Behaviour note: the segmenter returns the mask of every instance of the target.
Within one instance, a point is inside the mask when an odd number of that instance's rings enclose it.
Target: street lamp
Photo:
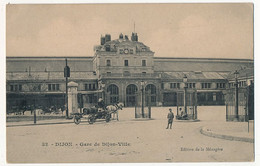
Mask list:
[[[142,95],[141,93],[142,97],[141,95],[142,98],[141,101],[142,99],[141,105],[142,103],[142,118],[144,118],[144,82],[142,79],[141,83],[141,87],[142,87],[141,91]]]
[[[187,111],[186,98],[187,84],[188,79],[187,78],[186,74],[185,73],[183,78],[184,86],[184,105],[185,113],[187,116]]]
[[[65,60],[64,76],[66,79],[66,94],[65,98],[66,110],[66,119],[69,119],[68,104],[68,77],[70,77],[70,69],[67,63],[67,57]]]
[[[102,94],[103,101],[105,101],[105,89],[104,91],[105,87],[105,83],[101,82]]]
[[[236,100],[235,105],[235,112],[236,120],[239,120],[238,111],[238,78],[239,72],[237,70],[234,72],[235,78],[235,102]]]

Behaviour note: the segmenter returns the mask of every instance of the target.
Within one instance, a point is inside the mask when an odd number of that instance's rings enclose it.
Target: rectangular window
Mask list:
[[[124,66],[128,66],[129,64],[128,65],[128,60],[124,60]]]
[[[142,60],[142,66],[146,66],[146,60]]]
[[[133,49],[130,49],[130,54],[133,54]]]
[[[111,61],[109,60],[106,61],[106,66],[111,66]]]
[[[217,89],[221,89],[225,88],[225,83],[217,83]],[[229,85],[230,87],[230,84]]]
[[[196,83],[187,83],[187,87],[191,89],[196,88]]]
[[[118,50],[120,51],[120,54],[123,54],[123,49]]]
[[[161,89],[164,89],[164,83],[161,83]]]
[[[142,72],[142,75],[145,76],[146,74],[146,72]]]
[[[55,91],[55,84],[52,84],[52,91]]]
[[[107,76],[111,76],[111,72],[107,72]]]
[[[126,76],[130,76],[130,72],[128,71],[124,71],[123,75]]]
[[[58,84],[48,84],[48,91],[56,91],[60,90],[60,85]]]
[[[60,89],[59,84],[56,84],[56,90],[59,91]]]
[[[88,83],[90,84],[85,84],[85,91],[87,91],[96,90],[97,86],[96,87],[96,83]]]
[[[22,91],[22,85],[20,84],[12,84],[14,85],[10,85],[10,91]]]
[[[202,90],[203,89],[210,89],[211,87],[211,83],[201,83]]]
[[[19,91],[22,91],[22,85],[19,85]]]
[[[170,86],[170,88],[177,89],[181,88],[180,87],[180,83],[171,83]]]

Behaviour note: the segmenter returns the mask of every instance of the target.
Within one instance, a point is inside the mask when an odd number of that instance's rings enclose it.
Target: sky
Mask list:
[[[184,57],[207,58],[228,58],[253,59],[253,4],[249,3],[216,4],[180,4],[104,4],[58,5],[7,5],[6,11],[6,46],[7,56],[79,56],[94,56],[93,46],[100,44],[100,35],[111,34],[112,40],[117,39],[120,33],[130,36],[133,31],[137,32],[139,37],[139,41],[142,42],[155,52],[155,57]]]

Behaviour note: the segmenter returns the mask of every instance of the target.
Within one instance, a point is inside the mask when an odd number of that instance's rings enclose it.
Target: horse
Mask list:
[[[112,119],[114,119],[116,114],[117,117],[116,120],[117,118],[117,122],[119,120],[118,116],[118,112],[119,108],[121,111],[124,105],[123,103],[117,103],[113,105],[109,105],[105,108],[110,112],[111,112],[111,113],[113,117]]]

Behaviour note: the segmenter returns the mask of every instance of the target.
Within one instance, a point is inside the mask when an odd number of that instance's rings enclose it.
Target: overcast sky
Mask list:
[[[135,31],[139,36],[139,41],[150,47],[151,50],[155,52],[155,57],[191,57],[214,58],[240,58],[253,59],[253,4],[123,4],[119,5],[111,4],[103,5],[89,4],[87,5],[7,5],[7,18],[6,22],[7,28],[7,56],[93,56],[93,46],[100,44],[100,36],[107,33],[111,34],[112,39],[117,39],[120,33],[130,36],[134,29],[135,22]]]

